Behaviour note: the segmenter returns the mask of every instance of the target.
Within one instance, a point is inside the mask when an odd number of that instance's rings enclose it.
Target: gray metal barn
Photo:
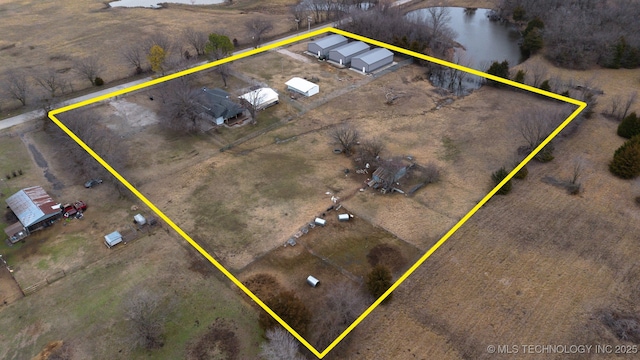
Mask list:
[[[333,61],[342,65],[348,65],[353,57],[357,56],[369,50],[371,48],[366,43],[359,41],[355,41],[357,42],[352,42],[329,51],[329,60]]]
[[[393,62],[393,53],[387,49],[383,48],[377,48],[352,58],[351,67],[355,69],[364,73],[368,73],[372,72]]]
[[[308,51],[314,54],[319,57],[327,57],[330,50],[346,44],[348,43],[348,39],[341,35],[333,34],[325,37],[316,41],[308,43]]]

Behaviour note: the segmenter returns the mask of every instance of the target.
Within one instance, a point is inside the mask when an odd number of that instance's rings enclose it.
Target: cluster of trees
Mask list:
[[[2,75],[3,80],[1,84],[3,90],[0,94],[6,101],[14,101],[19,102],[22,107],[32,103],[37,105],[45,101],[49,101],[66,93],[73,91],[72,80],[69,76],[53,68],[49,68],[31,73],[21,70],[11,70]],[[104,80],[100,76],[105,68],[99,57],[95,56],[73,59],[73,74],[79,79],[86,80],[93,86],[100,86],[104,84]]]
[[[609,165],[609,170],[616,176],[623,179],[632,179],[640,176],[640,122],[635,113],[628,115],[618,127],[618,135],[629,139],[625,143],[615,150],[613,158]]]
[[[375,5],[380,2],[376,0],[369,1],[357,0],[303,0],[290,8],[291,14],[295,23],[295,29],[296,31],[306,27],[313,23],[319,23],[325,21],[333,21],[338,20],[348,15],[353,9],[364,9]]]
[[[351,12],[351,20],[340,25],[342,29],[418,52],[441,58],[448,59],[451,54],[450,49],[454,46],[453,38],[455,34],[449,26],[450,16],[447,8],[427,8],[427,15],[421,18],[408,19],[405,15],[403,10],[393,6],[389,3],[380,3],[374,8],[367,11],[356,9]]]
[[[640,25],[640,6],[634,1],[623,0],[599,1],[590,0],[570,1],[548,0],[502,0],[496,10],[501,17],[519,22],[535,22],[538,26],[527,27],[523,45],[524,50],[535,51],[544,44],[545,55],[549,60],[562,67],[584,69],[595,64],[615,68],[634,68],[640,66],[640,34],[637,30]]]
[[[58,115],[63,124],[99,155],[111,166],[121,173],[128,166],[129,150],[125,143],[109,129],[93,114],[76,110]],[[80,178],[102,178],[107,182],[111,183],[122,197],[132,196],[129,190],[62,130],[56,125],[47,120],[45,130],[57,147],[67,160],[68,172]]]

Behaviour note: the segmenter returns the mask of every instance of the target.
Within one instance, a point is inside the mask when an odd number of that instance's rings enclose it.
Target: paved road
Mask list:
[[[82,96],[65,101],[54,106],[54,108],[58,108],[90,99],[119,90],[123,89],[152,80],[153,79],[150,77],[145,78],[98,91]],[[44,115],[44,110],[35,110],[30,112],[29,112],[5,119],[0,121],[0,130],[6,129],[21,124],[40,118]],[[302,30],[302,32],[283,37],[264,44],[263,46],[271,44],[295,37],[306,32]],[[312,28],[314,30],[335,26],[337,23],[331,23]],[[414,0],[397,0],[393,6],[403,5]],[[251,50],[251,48],[236,51],[233,55],[242,53]],[[196,64],[195,66],[206,64],[206,61]]]

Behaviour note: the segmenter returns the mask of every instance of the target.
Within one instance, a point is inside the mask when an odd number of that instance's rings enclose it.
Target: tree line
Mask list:
[[[568,68],[585,69],[595,65],[613,68],[635,68],[640,66],[640,5],[637,1],[623,0],[598,1],[594,0],[574,0],[570,1],[554,0],[502,0],[497,9],[498,15],[504,19],[509,19],[525,27],[523,46],[525,52],[535,51],[544,48],[544,56],[556,65]]]

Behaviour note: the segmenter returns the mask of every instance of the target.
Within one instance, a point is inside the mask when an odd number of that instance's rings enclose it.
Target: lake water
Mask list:
[[[162,7],[158,4],[165,3],[186,4],[191,5],[204,5],[219,4],[224,3],[225,0],[121,0],[119,1],[115,1],[108,3],[112,7],[135,7],[156,8],[160,8]]]
[[[478,9],[472,12],[465,12],[465,8],[449,7],[450,21],[447,25],[456,32],[455,41],[462,45],[465,49],[456,49],[457,62],[461,65],[484,71],[488,68],[493,61],[500,61],[507,60],[511,67],[524,61],[519,48],[519,42],[521,38],[519,31],[509,24],[489,20],[490,9]],[[470,75],[465,77],[465,87],[478,88],[481,82],[479,78]],[[420,9],[407,14],[408,18],[428,16],[428,9]]]

